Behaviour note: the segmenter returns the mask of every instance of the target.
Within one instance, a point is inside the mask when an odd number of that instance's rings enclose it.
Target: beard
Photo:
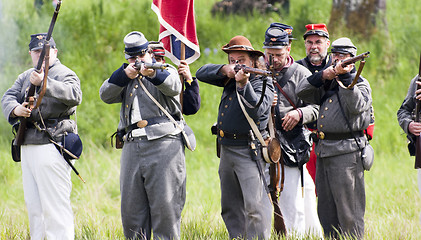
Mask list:
[[[309,54],[307,54],[307,55],[309,59],[312,64],[320,64],[323,59],[327,56],[327,50],[322,53],[318,50],[317,49],[315,50],[311,50]],[[316,55],[312,55],[315,53],[317,53]]]

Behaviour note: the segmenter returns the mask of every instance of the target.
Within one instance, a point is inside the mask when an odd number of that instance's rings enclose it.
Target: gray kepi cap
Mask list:
[[[139,55],[143,55],[147,52],[149,43],[148,41],[142,33],[137,31],[134,31],[127,34],[124,39],[125,49],[124,54],[125,52],[125,58],[128,59]]]
[[[352,57],[356,55],[357,53],[357,48],[352,42],[349,38],[343,37],[334,41],[332,44],[331,52],[334,53],[339,53],[350,54]]]

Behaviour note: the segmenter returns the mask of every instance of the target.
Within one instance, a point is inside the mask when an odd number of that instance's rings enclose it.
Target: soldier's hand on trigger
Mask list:
[[[224,75],[228,77],[226,78],[235,78],[236,73],[234,69],[235,65],[233,64],[228,64],[224,65],[219,71]]]
[[[32,84],[36,86],[40,86],[42,82],[44,77],[44,72],[42,68],[40,73],[39,73],[35,71],[32,72],[30,76],[30,81]]]
[[[247,83],[250,76],[250,73],[245,73],[241,68],[235,75],[235,79],[236,81],[239,85],[239,87],[244,87]]]
[[[15,117],[30,117],[31,111],[30,107],[29,109],[28,107],[29,103],[27,102],[25,102],[21,104],[14,108],[13,112],[12,110],[12,115]]]
[[[141,64],[140,74],[143,76],[150,77],[150,78],[154,76],[155,74],[155,70],[151,68],[146,68],[144,64]]]
[[[342,60],[340,61],[334,66],[334,70],[337,76],[338,75],[344,74],[349,72],[354,68],[355,64],[350,64],[344,67],[342,67]]]
[[[282,126],[285,131],[289,131],[291,130],[297,125],[300,120],[300,115],[298,111],[299,110],[293,110],[289,112],[281,119],[283,120],[282,125]]]
[[[421,88],[419,90],[418,88],[415,92],[417,101],[418,100],[421,100]],[[416,84],[420,86],[421,86],[421,82],[420,81],[416,81]]]
[[[135,79],[139,74],[139,70],[135,67],[135,63],[130,63],[124,70],[124,71],[128,78],[133,79]]]
[[[410,123],[408,127],[408,131],[414,135],[417,136],[419,136],[421,131],[421,122],[417,122],[414,121],[410,122]]]

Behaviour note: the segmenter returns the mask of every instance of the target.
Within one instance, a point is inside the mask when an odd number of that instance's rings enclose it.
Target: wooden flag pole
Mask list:
[[[182,74],[180,74],[180,79],[182,86],[181,92],[180,95],[180,100],[181,110],[182,114],[184,112],[183,109],[183,101],[184,85],[184,78]],[[181,45],[180,46],[180,60],[185,60],[185,45],[184,43],[180,41]]]

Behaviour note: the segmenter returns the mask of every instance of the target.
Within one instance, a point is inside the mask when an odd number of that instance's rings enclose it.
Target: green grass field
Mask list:
[[[85,150],[76,165],[86,184],[73,175],[72,203],[76,221],[76,239],[123,239],[120,217],[119,166],[120,150],[112,149],[109,142],[109,137],[117,127],[119,110],[119,105],[107,105],[99,99],[98,91],[102,83],[124,60],[122,39],[127,32],[141,30],[150,41],[158,38],[159,24],[156,16],[150,8],[151,0],[72,0],[64,0],[53,35],[58,45],[60,61],[76,72],[82,81],[83,101],[78,110],[78,124]],[[343,29],[339,32],[331,33],[331,40],[345,36],[350,37],[358,48],[359,53],[370,51],[372,55],[368,58],[363,74],[371,83],[376,119],[375,135],[372,144],[375,150],[375,162],[372,170],[365,174],[367,199],[365,239],[421,239],[420,220],[421,201],[417,185],[417,174],[413,167],[414,159],[407,154],[405,137],[396,120],[396,112],[406,95],[410,80],[417,74],[421,47],[419,32],[421,8],[416,0],[389,1],[387,3],[387,34],[380,30],[372,37],[354,35]],[[186,152],[187,178],[187,199],[182,219],[182,239],[227,239],[228,235],[220,215],[220,196],[218,172],[219,159],[215,155],[215,139],[210,133],[210,127],[216,119],[221,89],[201,83],[202,107],[196,115],[185,118],[194,131],[198,140],[196,152]],[[276,14],[226,17],[220,16],[212,18],[209,11],[214,1],[195,0],[197,32],[202,53],[201,58],[191,65],[192,73],[205,63],[226,63],[226,55],[219,49],[235,35],[244,35],[250,39],[256,49],[261,49],[265,31],[271,22],[278,21],[294,26],[293,35],[298,39],[293,43],[292,55],[297,60],[305,56],[304,44],[301,37],[306,23],[328,22],[332,0],[310,1],[300,0],[292,1],[290,14]],[[11,86],[17,75],[30,67],[30,59],[26,52],[30,33],[47,31],[53,10],[51,4],[45,4],[37,13],[33,8],[33,1],[0,1],[0,93]],[[0,239],[29,239],[29,229],[22,188],[20,164],[12,161],[10,154],[11,127],[4,118],[0,117]]]

